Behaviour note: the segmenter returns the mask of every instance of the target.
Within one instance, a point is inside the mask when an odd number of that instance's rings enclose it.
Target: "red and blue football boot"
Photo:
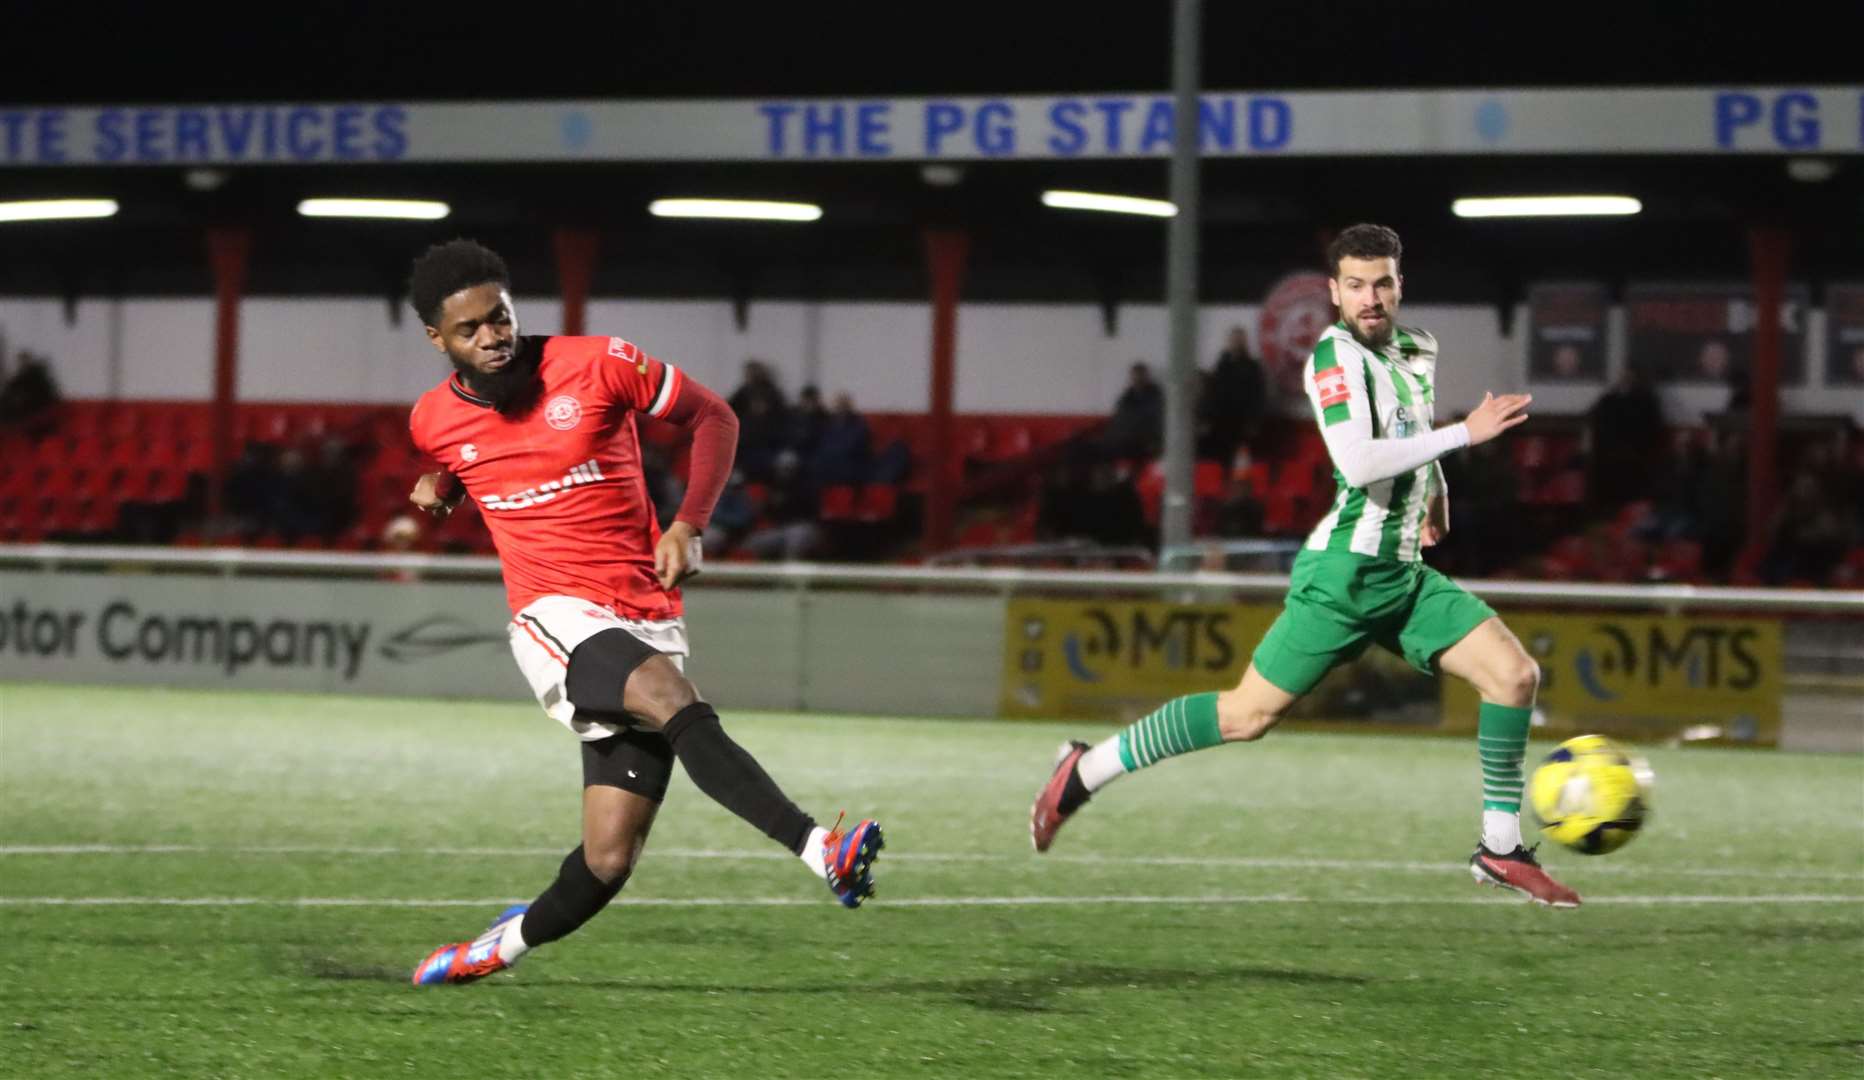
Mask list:
[[[884,843],[880,826],[874,820],[864,820],[845,833],[840,828],[842,818],[838,816],[836,826],[829,831],[822,842],[827,884],[840,903],[847,908],[856,908],[875,894],[871,870]]]
[[[522,918],[529,904],[516,904],[503,911],[481,935],[471,941],[445,945],[433,951],[414,971],[411,982],[418,986],[465,984],[496,973],[511,967],[499,956],[499,943],[512,920]]]

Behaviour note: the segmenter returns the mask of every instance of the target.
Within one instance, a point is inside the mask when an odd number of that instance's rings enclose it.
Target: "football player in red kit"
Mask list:
[[[731,470],[738,422],[728,405],[698,382],[619,337],[521,337],[503,259],[475,242],[457,240],[428,249],[414,264],[410,298],[434,347],[448,357],[455,371],[416,403],[410,420],[413,441],[442,470],[421,476],[410,499],[428,512],[443,516],[465,497],[475,500],[495,541],[513,614],[508,633],[513,653],[542,708],[581,740],[584,788],[580,845],[564,859],[557,878],[533,902],[506,910],[478,938],[435,949],[413,972],[416,985],[463,983],[503,970],[530,949],[569,934],[602,909],[621,889],[639,857],[677,758],[697,788],[800,857],[848,908],[873,894],[871,866],[883,842],[879,825],[868,820],[846,831],[824,829],[788,799],[752,757],[725,733],[714,710],[682,673],[688,650],[678,582],[698,569],[698,537]],[[691,437],[690,481],[675,520],[661,535],[643,477],[636,412],[682,427]]]

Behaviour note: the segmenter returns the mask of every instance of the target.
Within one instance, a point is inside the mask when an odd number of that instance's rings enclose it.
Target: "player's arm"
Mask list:
[[[418,478],[409,496],[410,501],[418,508],[437,518],[446,518],[465,497],[464,485],[444,465],[440,470],[424,473]],[[410,439],[416,449],[431,460],[435,456],[424,435],[429,425],[424,417],[425,397],[410,411],[409,424]]]
[[[664,588],[670,588],[700,570],[699,539],[732,472],[739,425],[736,415],[723,399],[690,377],[666,367],[667,377],[677,377],[676,396],[666,407],[660,418],[686,431],[691,438],[689,473],[684,498],[656,551],[656,572]]]
[[[1464,421],[1405,438],[1373,438],[1371,400],[1361,364],[1350,360],[1315,372],[1307,390],[1320,418],[1323,437],[1335,466],[1350,486],[1360,487],[1408,473],[1455,450],[1487,441],[1527,419],[1524,410],[1531,397],[1526,395],[1485,396],[1484,402]]]
[[[1447,486],[1440,460],[1432,464],[1430,496],[1421,541],[1424,547],[1433,546],[1444,538],[1450,530]]]

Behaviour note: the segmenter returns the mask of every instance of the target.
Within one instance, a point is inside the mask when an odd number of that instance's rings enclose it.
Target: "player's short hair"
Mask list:
[[[510,278],[506,263],[497,253],[474,241],[462,238],[430,247],[414,261],[409,282],[410,304],[426,326],[438,326],[444,299],[461,290],[488,283],[509,287]]]
[[[1327,268],[1329,277],[1338,277],[1341,260],[1348,257],[1366,259],[1389,257],[1402,261],[1402,244],[1396,231],[1386,226],[1362,223],[1343,229],[1327,247]]]

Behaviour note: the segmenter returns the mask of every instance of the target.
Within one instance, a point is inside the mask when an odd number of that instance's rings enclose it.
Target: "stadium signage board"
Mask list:
[[[536,161],[939,161],[1165,157],[1171,150],[1174,101],[1165,93],[1086,92],[1069,94],[939,98],[730,100],[140,104],[0,107],[0,166],[118,166],[346,164]],[[1206,156],[1318,156],[1616,154],[1864,154],[1864,86],[1209,92],[1199,99],[1200,141]]]
[[[1624,300],[1629,362],[1659,382],[1721,385],[1733,381],[1744,382],[1752,365],[1758,309],[1750,283],[1664,285],[1635,283],[1627,287]],[[1805,380],[1806,329],[1811,306],[1809,288],[1802,284],[1787,286],[1779,311],[1781,340],[1779,380],[1784,385],[1801,385]]]
[[[205,580],[137,575],[77,577],[0,573],[0,679],[16,679],[383,693],[415,693],[454,697],[512,697],[523,688],[507,655],[503,591],[495,584],[417,588],[348,581],[266,581],[219,578]]]
[[[1828,385],[1864,386],[1864,283],[1828,284],[1826,291],[1827,352],[1826,381]]]
[[[1665,740],[1699,725],[1715,726],[1730,740],[1767,745],[1777,744],[1784,690],[1784,656],[1781,623],[1776,619],[1725,617],[1708,618],[1503,612],[1509,626],[1540,664],[1542,675],[1538,699],[1550,736],[1598,732],[1639,741]],[[1477,702],[1475,692],[1457,680],[1444,680],[1443,706],[1446,727],[1473,726]]]
[[[1605,285],[1596,282],[1540,283],[1529,289],[1529,378],[1536,382],[1603,382],[1606,368],[1606,315],[1610,301]]]
[[[1001,711],[1008,716],[1121,718],[1141,715],[1173,696],[1232,687],[1246,667],[1254,645],[1279,612],[1268,605],[1176,604],[1156,601],[1015,599],[1006,606],[1005,657]]]

